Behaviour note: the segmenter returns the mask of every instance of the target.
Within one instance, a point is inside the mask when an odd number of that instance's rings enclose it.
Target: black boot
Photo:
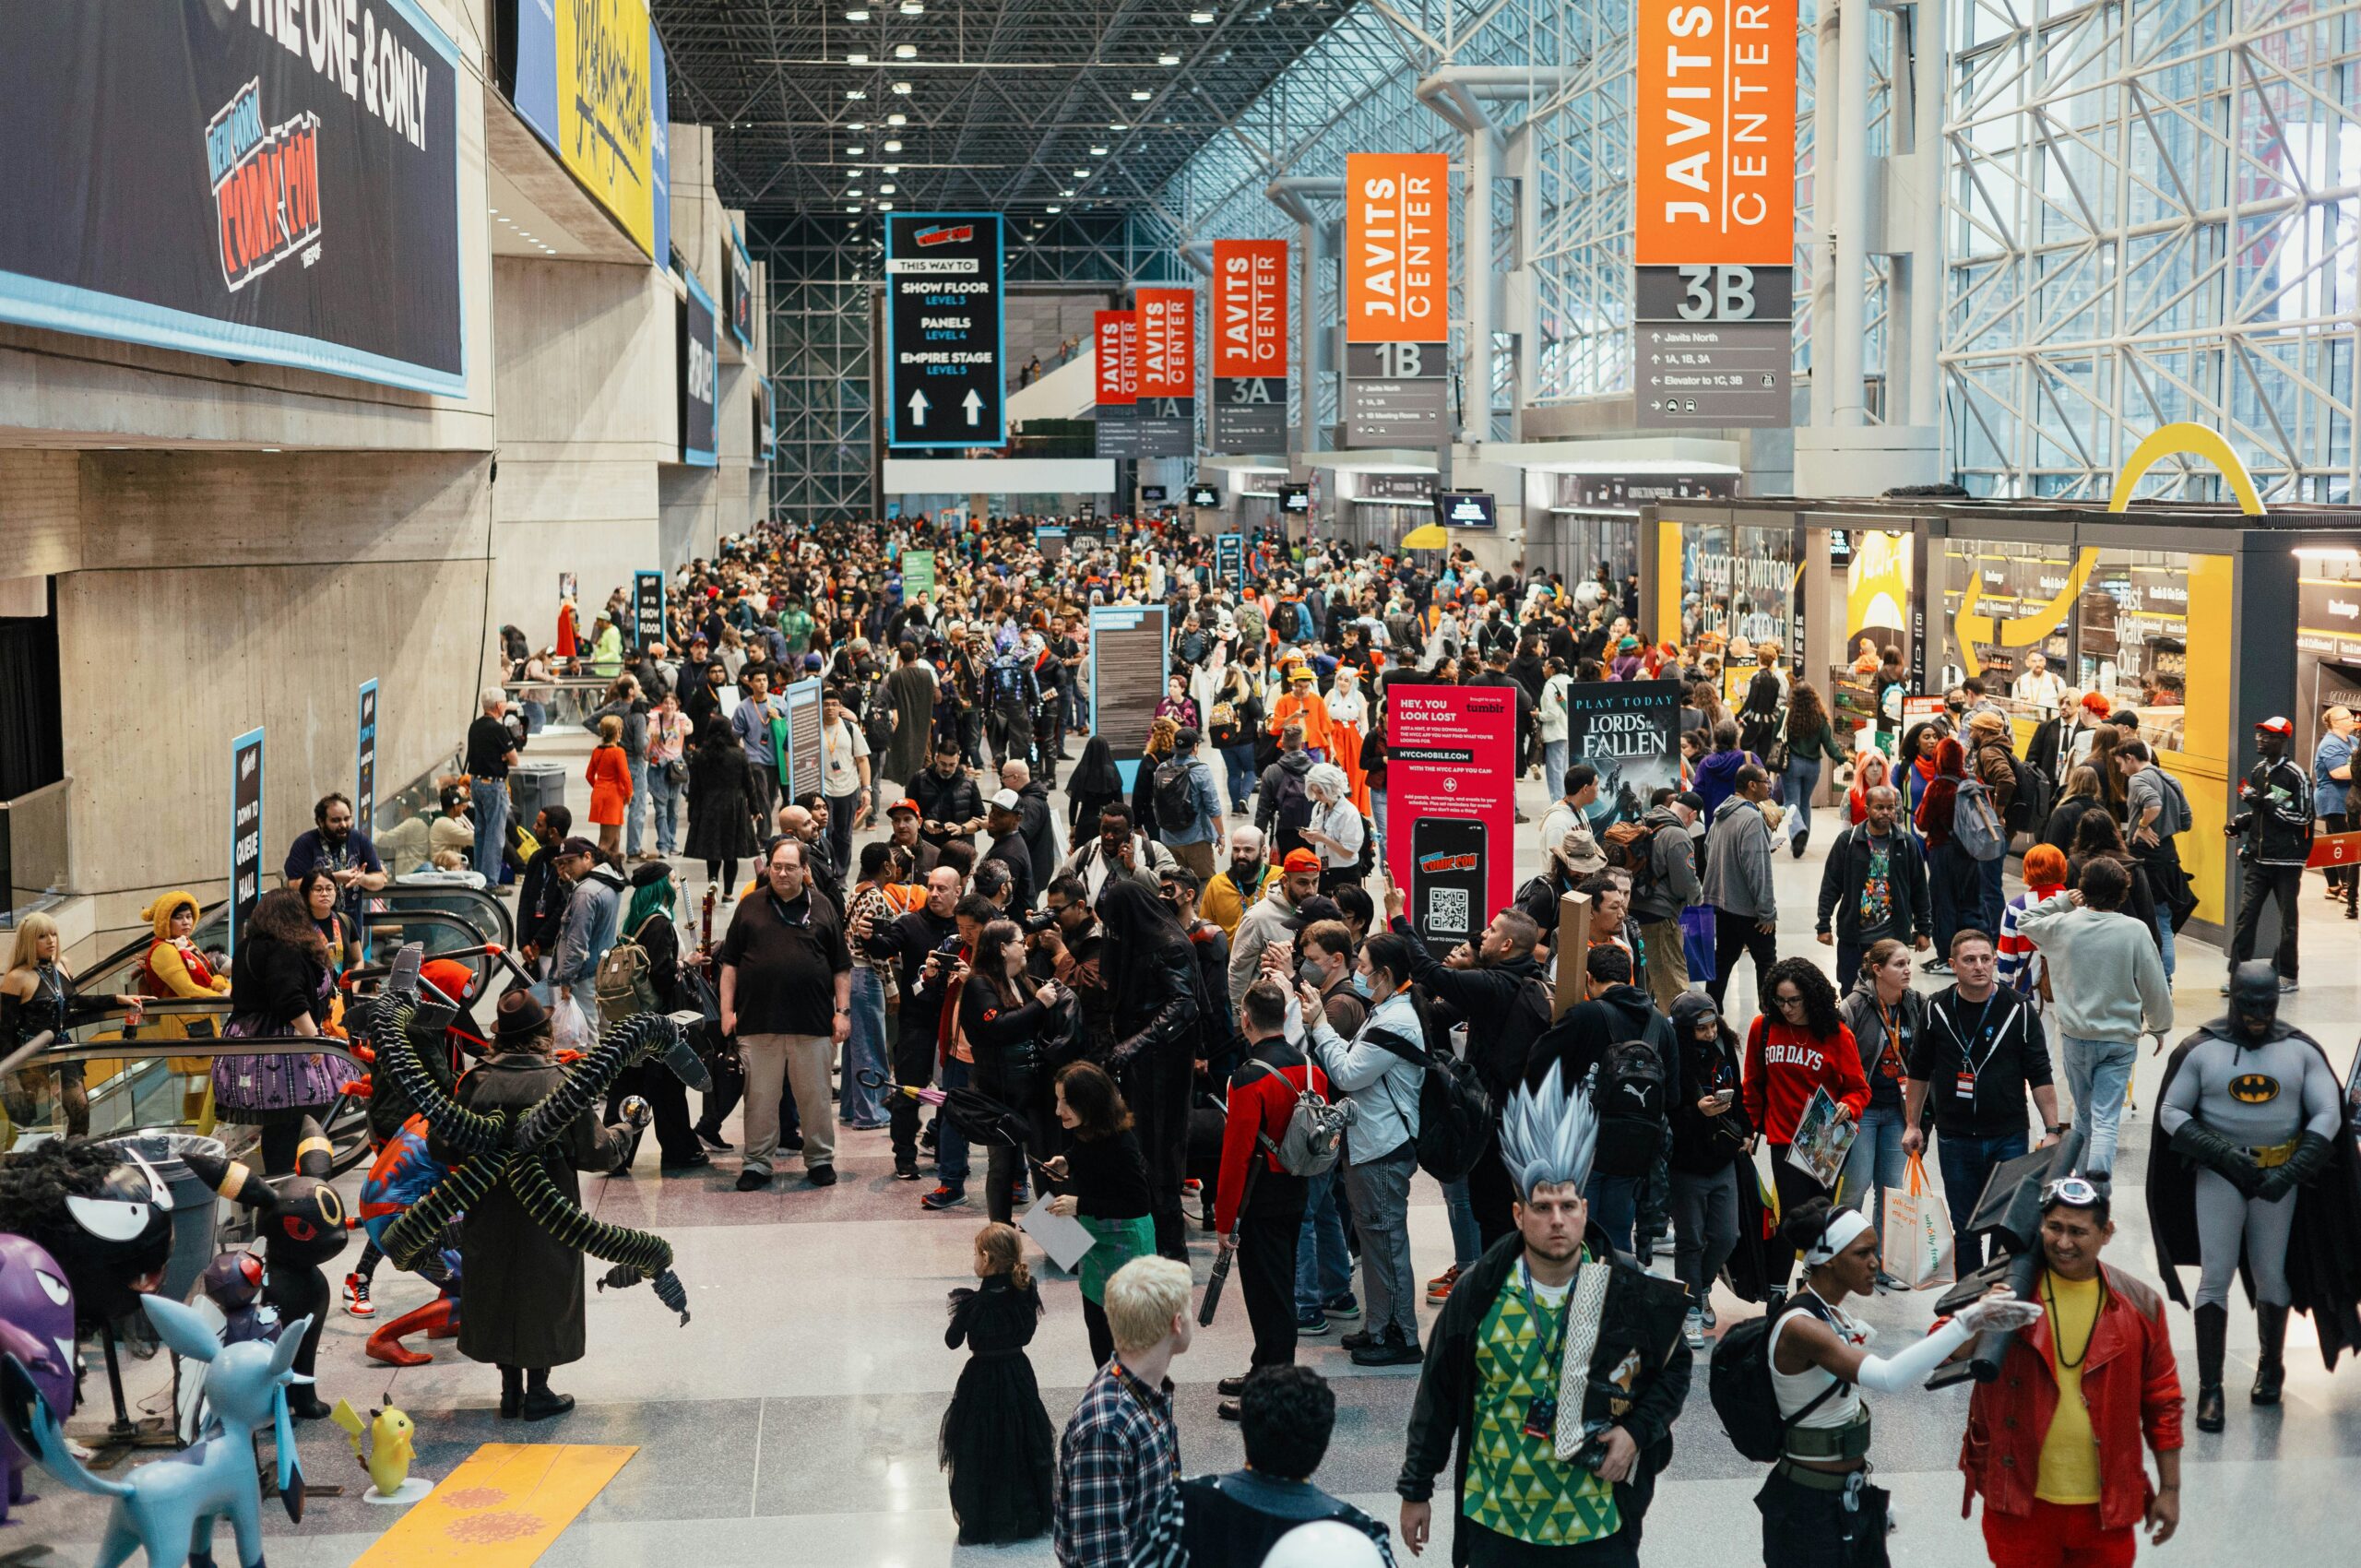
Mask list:
[[[502,1385],[498,1414],[502,1419],[516,1419],[518,1414],[523,1390],[523,1372],[521,1368],[503,1363],[499,1365]]]
[[[2257,1373],[2250,1389],[2250,1404],[2267,1406],[2279,1404],[2284,1382],[2283,1350],[2289,1311],[2288,1305],[2259,1301],[2256,1309],[2260,1349]]]
[[[527,1370],[527,1385],[517,1413],[526,1420],[540,1420],[564,1414],[574,1408],[574,1396],[552,1393],[548,1384],[549,1369],[535,1368]]]
[[[2222,1432],[2225,1424],[2225,1404],[2223,1384],[2227,1314],[2225,1306],[2200,1305],[2194,1311],[2200,1386],[2195,1423],[2199,1431],[2211,1433]]]

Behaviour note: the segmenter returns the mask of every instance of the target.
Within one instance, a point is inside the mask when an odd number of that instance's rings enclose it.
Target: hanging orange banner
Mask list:
[[[1348,343],[1442,342],[1448,340],[1449,162],[1443,154],[1348,153],[1345,196],[1345,320]]]
[[[1217,377],[1284,376],[1287,373],[1287,272],[1289,244],[1284,240],[1216,240],[1213,244],[1213,374]]]
[[[1139,325],[1139,370],[1137,394],[1140,398],[1194,398],[1195,368],[1194,364],[1196,297],[1193,289],[1139,289],[1135,294]]]
[[[1785,267],[1793,266],[1797,59],[1797,0],[1640,0],[1637,37],[1633,261],[1638,267],[1709,264]]]
[[[1137,393],[1137,315],[1133,310],[1094,312],[1094,353],[1095,405],[1101,407],[1126,407],[1135,403]]]

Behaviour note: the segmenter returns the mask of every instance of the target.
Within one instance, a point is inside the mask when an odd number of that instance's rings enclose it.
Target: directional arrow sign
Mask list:
[[[895,446],[961,448],[1001,445],[1006,442],[1003,224],[998,213],[895,214],[887,218],[884,251],[887,315],[889,444]],[[967,417],[949,430],[928,425],[927,415],[935,407],[959,408]]]

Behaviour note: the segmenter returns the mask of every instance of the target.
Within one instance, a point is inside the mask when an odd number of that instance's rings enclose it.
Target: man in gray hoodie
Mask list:
[[[2153,932],[2140,920],[2119,912],[2130,888],[2128,873],[2111,858],[2097,855],[2085,861],[2076,888],[2061,892],[2021,912],[2016,930],[2040,949],[2047,962],[2065,1073],[2073,1105],[2075,1129],[2085,1135],[2084,1172],[2096,1182],[2110,1176],[2128,1087],[2142,1032],[2163,1033],[2173,1026],[2173,1002]]]
[[[1703,890],[1696,867],[1697,848],[1689,832],[1703,806],[1701,796],[1666,787],[1657,790],[1640,826],[1648,831],[1646,876],[1633,876],[1631,912],[1643,944],[1646,986],[1656,1007],[1667,1010],[1691,983],[1680,919],[1683,909],[1700,902]]]
[[[1733,791],[1717,809],[1706,839],[1706,868],[1703,883],[1703,898],[1715,909],[1715,974],[1707,988],[1717,1008],[1722,1008],[1735,961],[1741,952],[1753,956],[1759,1004],[1768,994],[1768,972],[1776,960],[1775,937],[1776,912],[1771,827],[1762,808],[1770,792],[1769,776],[1762,767],[1750,763],[1736,770]]]

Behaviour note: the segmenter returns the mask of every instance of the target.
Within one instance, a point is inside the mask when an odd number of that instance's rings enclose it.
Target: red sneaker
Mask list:
[[[1427,1296],[1430,1302],[1441,1302],[1447,1300],[1461,1272],[1459,1266],[1454,1264],[1442,1275],[1429,1281],[1427,1289]]]

